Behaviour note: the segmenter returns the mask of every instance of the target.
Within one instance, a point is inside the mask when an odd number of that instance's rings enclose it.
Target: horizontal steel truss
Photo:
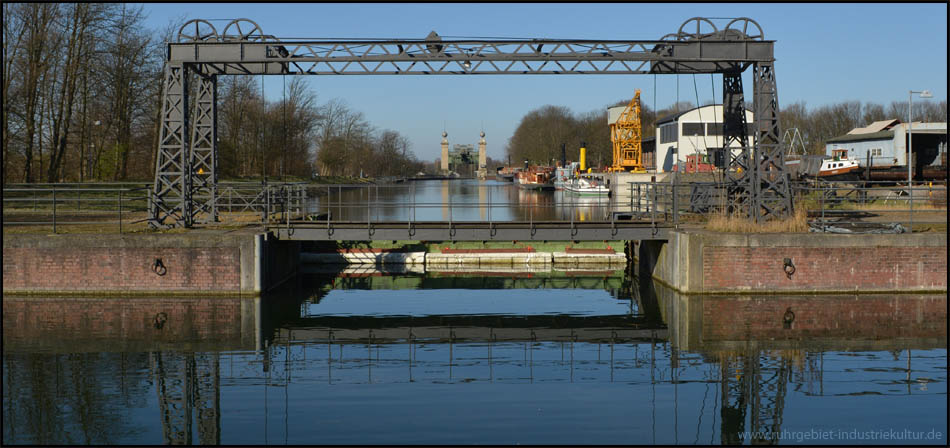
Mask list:
[[[312,74],[316,75],[429,74],[636,74],[659,73],[722,73],[740,64],[745,68],[751,64],[772,61],[774,41],[753,40],[745,41],[622,41],[578,40],[484,41],[441,41],[394,40],[373,42],[361,41],[315,42],[196,42],[168,44],[168,62],[199,65],[198,71],[205,74]]]
[[[564,241],[643,240],[667,240],[669,227],[654,226],[649,223],[635,223],[619,221],[611,222],[415,222],[401,222],[379,223],[330,221],[330,225],[314,223],[294,223],[273,225],[269,228],[282,240],[328,241],[411,240],[434,241],[541,241],[545,240]]]

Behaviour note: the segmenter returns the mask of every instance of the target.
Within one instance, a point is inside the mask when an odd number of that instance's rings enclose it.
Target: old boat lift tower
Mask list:
[[[732,204],[753,221],[788,216],[793,208],[781,139],[773,41],[765,40],[761,27],[750,18],[733,18],[721,30],[710,19],[697,17],[685,21],[678,30],[657,40],[563,40],[559,39],[443,40],[433,31],[425,38],[370,41],[320,40],[283,40],[264,34],[256,23],[247,19],[234,19],[219,33],[210,22],[200,19],[189,20],[179,31],[178,42],[167,43],[164,77],[161,123],[154,184],[149,205],[149,222],[152,227],[185,226],[217,220],[217,75],[463,75],[702,74],[723,74],[724,148],[733,142],[743,150],[730,158],[727,173]],[[753,106],[755,122],[751,148],[747,144],[741,74],[750,66],[753,70]]]

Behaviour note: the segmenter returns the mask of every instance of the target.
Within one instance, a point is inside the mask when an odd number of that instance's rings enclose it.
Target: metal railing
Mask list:
[[[411,223],[441,221],[453,222],[556,221],[594,221],[609,222],[616,218],[616,212],[626,205],[616,203],[608,193],[592,197],[579,197],[567,192],[556,194],[552,192],[523,191],[511,184],[480,184],[449,193],[434,200],[422,201],[415,181],[396,184],[339,184],[311,186],[311,205],[308,209],[306,220],[311,221],[364,221],[369,224],[395,221]],[[427,217],[426,212],[436,210],[442,211],[437,216]],[[457,195],[478,197],[459,200]],[[521,196],[515,199],[510,196]]]
[[[147,221],[148,217],[141,214],[148,211],[152,193],[152,185],[141,183],[69,183],[45,184],[9,184],[3,188],[3,212],[4,226],[51,226],[53,233],[58,233],[63,225],[81,225],[116,226],[121,234],[129,225]],[[214,202],[219,214],[219,222],[241,222],[232,213],[248,212],[260,214],[259,223],[303,215],[307,202],[306,183],[279,183],[223,182],[218,184],[218,193]]]
[[[414,181],[394,184],[344,184],[318,185],[302,183],[219,182],[215,205],[222,223],[234,222],[289,225],[293,222],[326,223],[328,229],[333,222],[365,222],[368,228],[380,223],[403,222],[411,228],[421,222],[486,222],[490,225],[503,222],[552,223],[600,222],[633,221],[648,223],[653,227],[674,227],[687,222],[701,222],[713,214],[729,214],[735,207],[735,196],[728,185],[713,183],[675,183],[665,182],[630,182],[625,189],[618,185],[611,196],[579,197],[566,191],[555,194],[521,190],[510,184],[453,185],[437,194],[432,188],[422,194]],[[907,185],[896,185],[892,182],[870,182],[857,184],[803,182],[791,184],[796,208],[805,208],[812,231],[837,232],[875,232],[911,230],[913,226],[946,225],[947,183],[914,183],[912,199]],[[124,226],[145,221],[152,185],[137,183],[91,184],[11,184],[3,188],[3,225],[51,225],[54,233],[67,224],[116,225],[121,233]],[[259,215],[258,219],[237,218],[242,213]]]
[[[219,182],[216,204],[219,211],[226,212],[255,212],[270,215],[277,213],[277,209],[289,208],[301,214],[306,204],[307,194],[307,184],[302,182],[285,183],[239,182]]]
[[[914,226],[945,225],[947,216],[947,182],[915,182],[912,187],[886,182],[838,183],[811,181],[791,183],[795,206],[806,209],[808,223],[813,231],[843,233],[890,233],[911,232]],[[728,214],[736,209],[735,195],[729,185],[709,182],[673,183],[667,182],[631,182],[627,191],[631,212],[635,217],[648,218],[653,222],[669,224],[675,226],[686,220],[698,221],[702,218],[716,214]]]
[[[808,221],[812,231],[840,233],[894,233],[913,232],[914,227],[941,225],[947,225],[947,182],[916,182],[910,185],[896,185],[892,182],[869,182],[852,185],[821,182],[792,184],[796,202],[804,206],[808,213]]]
[[[136,221],[134,213],[147,211],[150,194],[150,185],[138,183],[103,183],[91,184],[63,183],[61,184],[9,184],[3,188],[3,226],[43,225],[51,225],[53,233],[57,233],[61,225],[82,225],[117,226],[120,233],[124,231],[123,226],[143,221],[141,218]]]

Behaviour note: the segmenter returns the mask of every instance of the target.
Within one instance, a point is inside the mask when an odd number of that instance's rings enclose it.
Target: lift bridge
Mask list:
[[[766,40],[760,25],[750,18],[734,18],[720,28],[708,18],[694,17],[683,22],[677,31],[655,40],[524,39],[444,40],[433,31],[424,39],[354,40],[285,40],[264,34],[259,25],[248,19],[234,19],[219,33],[208,20],[196,19],[186,22],[178,32],[178,41],[167,44],[162,103],[161,128],[154,184],[150,197],[150,226],[155,227],[184,226],[217,221],[217,75],[506,75],[659,74],[721,74],[723,78],[723,145],[743,148],[730,158],[726,179],[734,208],[756,222],[792,213],[791,195],[780,135],[778,98],[774,61],[774,41]],[[744,98],[741,75],[750,66],[753,71],[753,106],[755,121],[751,147],[747,144]]]

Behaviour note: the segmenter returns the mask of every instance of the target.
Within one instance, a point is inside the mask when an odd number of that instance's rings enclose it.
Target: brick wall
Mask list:
[[[668,240],[662,243],[641,242],[639,249],[639,263],[644,275],[649,275],[679,292],[691,294],[716,293],[780,293],[786,291],[825,293],[858,292],[927,292],[947,290],[947,235],[943,233],[925,233],[889,235],[861,234],[848,235],[807,233],[762,234],[721,233],[702,230],[679,230],[670,233]],[[783,261],[790,258],[795,269],[790,279],[786,274]]]
[[[703,270],[702,274],[704,290],[710,290],[857,290],[947,289],[947,251],[928,247],[728,247],[705,246],[702,255]],[[785,274],[783,259],[790,258],[796,270],[790,278]]]
[[[706,342],[782,339],[819,337],[824,338],[863,338],[872,337],[876,339],[909,338],[947,338],[947,307],[946,296],[876,296],[862,295],[851,298],[802,296],[732,297],[704,297],[702,301],[702,340]],[[783,317],[789,307],[795,316],[788,329],[783,327]]]
[[[101,352],[105,346],[110,350],[134,349],[156,349],[168,344],[178,349],[233,349],[254,344],[254,307],[251,299],[213,297],[147,298],[70,298],[53,299],[23,298],[4,298],[2,312],[4,349],[42,349],[55,352],[75,350],[82,351],[84,346]],[[156,327],[156,317],[163,312],[162,323]]]
[[[179,248],[157,247],[63,247],[49,248],[27,247],[5,247],[3,251],[3,290],[58,291],[94,290],[105,291],[125,290],[154,291],[196,291],[241,292],[241,252],[239,247],[191,247]],[[160,258],[167,270],[164,275],[157,275],[152,268],[156,258]]]

